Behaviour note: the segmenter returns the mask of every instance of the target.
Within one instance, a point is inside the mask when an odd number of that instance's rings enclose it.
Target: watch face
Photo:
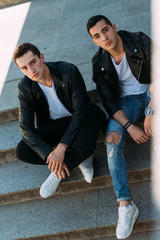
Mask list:
[[[151,108],[146,108],[145,111],[145,115],[148,115],[149,116],[153,114],[153,112]]]
[[[147,114],[149,115],[151,113],[150,109],[147,109]]]

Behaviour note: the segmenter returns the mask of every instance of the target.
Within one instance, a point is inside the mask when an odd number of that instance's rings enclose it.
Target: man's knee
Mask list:
[[[113,144],[118,145],[121,139],[121,135],[117,132],[110,131],[112,132],[109,132],[106,138],[106,143],[115,143]]]

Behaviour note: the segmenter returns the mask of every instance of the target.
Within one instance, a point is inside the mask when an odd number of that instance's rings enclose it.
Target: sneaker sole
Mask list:
[[[139,211],[137,207],[136,206],[136,211],[133,217],[130,230],[128,234],[124,237],[123,238],[121,237],[117,237],[117,239],[126,239],[131,233],[133,229],[135,221],[136,221],[139,214]]]

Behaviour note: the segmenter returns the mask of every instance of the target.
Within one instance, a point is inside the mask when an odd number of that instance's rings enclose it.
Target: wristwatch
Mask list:
[[[148,107],[146,108],[145,109],[145,113],[144,111],[145,115],[149,116],[153,115],[153,111],[152,108]]]

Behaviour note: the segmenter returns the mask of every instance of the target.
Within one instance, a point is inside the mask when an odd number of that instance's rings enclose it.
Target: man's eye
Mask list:
[[[93,38],[98,39],[99,39],[99,35],[97,35]]]
[[[106,32],[108,31],[108,28],[107,28],[102,31]]]

